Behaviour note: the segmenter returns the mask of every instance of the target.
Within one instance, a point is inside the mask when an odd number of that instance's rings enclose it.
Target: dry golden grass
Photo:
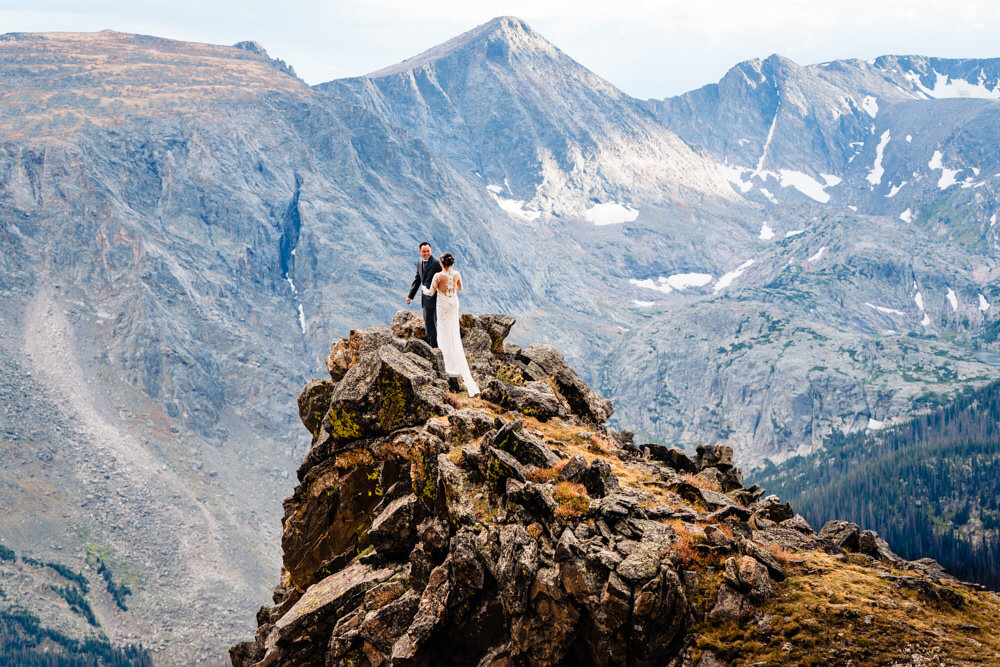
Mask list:
[[[527,473],[528,480],[534,482],[542,484],[555,481],[558,477],[558,471],[553,467],[551,468],[536,468]]]
[[[559,445],[549,445],[569,457],[582,455],[588,464],[598,457],[603,458],[610,466],[622,485],[645,490],[654,495],[661,504],[671,507],[677,506],[676,498],[663,489],[659,479],[636,467],[628,466],[616,457],[608,455],[614,449],[614,445],[607,439],[587,426],[572,424],[557,419],[541,422],[534,418],[519,415],[526,428],[542,433],[547,442],[555,441]]]
[[[780,564],[785,565],[792,563],[800,563],[804,562],[803,558],[784,548],[777,545],[769,544],[762,544],[761,547],[773,554]]]
[[[795,553],[797,564],[784,582],[775,585],[776,596],[764,604],[763,611],[771,621],[762,628],[756,624],[704,622],[697,625],[698,653],[708,650],[735,664],[856,665],[928,664],[963,665],[1000,665],[1000,635],[994,630],[1000,626],[1000,599],[995,594],[955,588],[966,601],[963,610],[957,610],[947,603],[929,600],[915,592],[894,587],[872,569],[816,553]],[[702,593],[710,604],[718,587],[716,583]],[[935,657],[933,661],[913,662],[913,656]],[[962,628],[963,623],[979,627],[979,631]]]
[[[585,489],[581,484],[563,481],[555,485],[553,496],[557,503],[556,517],[565,520],[569,520],[579,518],[589,510],[590,502]]]

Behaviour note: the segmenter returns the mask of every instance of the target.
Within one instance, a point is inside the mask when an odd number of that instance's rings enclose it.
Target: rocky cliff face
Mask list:
[[[421,341],[420,321],[401,311],[390,328],[372,327],[335,342],[327,361],[331,379],[311,381],[299,397],[300,418],[313,437],[310,451],[298,472],[300,484],[284,504],[282,576],[271,605],[259,609],[256,639],[231,647],[233,665],[660,665],[720,665],[780,660],[789,665],[820,656],[837,665],[868,658],[963,659],[972,641],[981,653],[1000,657],[1000,640],[982,634],[983,623],[1000,617],[1000,598],[953,579],[931,560],[906,562],[876,534],[840,520],[828,523],[818,534],[789,506],[755,486],[745,488],[730,447],[699,446],[696,459],[659,445],[635,445],[632,434],[605,428],[612,406],[593,391],[550,345],[519,347],[504,341],[515,320],[503,315],[463,316],[463,341],[484,394],[470,400],[443,370],[441,354]],[[950,628],[929,638],[919,632],[930,618]]]
[[[679,196],[736,202],[737,198],[712,160],[657,122],[646,106],[590,72],[518,18],[502,16],[415,57],[362,77],[335,81],[317,87],[324,92],[353,101],[389,123],[425,140],[436,153],[446,156],[460,171],[473,176],[508,210],[524,219],[546,223],[554,216],[581,217],[597,204],[630,207],[640,199],[648,204],[664,204]]]
[[[86,558],[105,553],[115,578],[134,582],[127,612],[93,587],[87,595],[110,639],[150,647],[162,663],[190,664],[232,643],[278,562],[274,512],[307,443],[295,439],[294,387],[313,375],[334,333],[390,318],[400,303],[420,240],[456,252],[469,286],[463,306],[516,313],[521,325],[515,340],[551,340],[584,378],[617,402],[610,424],[677,445],[731,444],[741,464],[817,447],[830,429],[875,427],[943,395],[998,377],[994,355],[1000,292],[994,234],[995,63],[902,58],[801,67],[781,59],[741,66],[724,85],[658,106],[634,100],[588,71],[519,20],[500,17],[426,54],[368,76],[310,88],[256,45],[217,46],[114,33],[0,35],[0,419],[0,505],[0,539],[15,552],[101,578]],[[188,612],[198,604],[227,609],[207,626]],[[799,173],[814,179],[831,198],[823,204],[813,188]],[[883,179],[868,181],[880,154]],[[936,99],[958,91],[987,97]]]

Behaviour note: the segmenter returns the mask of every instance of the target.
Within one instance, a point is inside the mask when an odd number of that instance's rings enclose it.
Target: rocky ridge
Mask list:
[[[605,427],[613,406],[594,392],[552,346],[504,343],[515,319],[505,315],[462,316],[463,341],[483,397],[466,398],[457,378],[445,374],[441,354],[422,341],[422,321],[402,310],[390,326],[355,330],[335,343],[326,361],[331,378],[311,381],[299,397],[300,417],[312,436],[311,450],[297,472],[300,483],[284,504],[282,573],[271,606],[260,607],[256,638],[230,648],[233,665],[680,665],[721,665],[782,658],[788,665],[822,654],[834,665],[874,656],[963,661],[972,645],[980,656],[1000,657],[1000,642],[981,633],[982,624],[1000,621],[1000,598],[952,578],[932,560],[904,561],[874,532],[844,521],[831,521],[817,533],[787,504],[754,485],[746,488],[729,446],[699,446],[696,457],[657,444],[635,444],[631,433]],[[924,633],[928,618],[948,632]]]

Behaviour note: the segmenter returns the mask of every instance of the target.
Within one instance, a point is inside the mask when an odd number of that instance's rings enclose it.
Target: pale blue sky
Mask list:
[[[1000,57],[1000,3],[957,0],[947,3],[920,0],[831,0],[825,3],[796,0],[613,0],[517,0],[506,2],[443,0],[336,0],[327,2],[236,0],[38,0],[15,2],[0,0],[0,31],[92,31],[106,28],[193,41],[228,44],[247,39],[259,41],[272,56],[284,59],[310,84],[365,73],[402,60],[499,15],[517,15],[572,57],[628,93],[641,98],[670,96],[717,80],[736,62],[777,52],[803,64],[850,57],[869,59],[886,53],[960,57]]]

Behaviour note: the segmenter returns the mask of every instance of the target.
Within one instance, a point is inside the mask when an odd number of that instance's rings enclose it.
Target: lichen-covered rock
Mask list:
[[[415,524],[417,516],[417,497],[411,493],[391,501],[380,511],[372,522],[368,532],[369,543],[381,554],[390,557],[409,553],[415,542]]]
[[[299,396],[297,401],[300,419],[305,427],[315,438],[318,434],[323,418],[328,412],[331,400],[336,384],[329,380],[321,380],[317,379],[309,382]]]
[[[620,489],[620,485],[609,464],[605,461],[601,459],[595,459],[581,475],[581,480],[590,495],[594,497],[603,497],[611,493]]]
[[[573,413],[596,424],[602,424],[608,420],[614,411],[611,402],[601,397],[568,365],[560,352],[551,345],[533,344],[521,352],[521,356],[528,361],[528,373],[532,380],[552,379],[558,388],[559,392],[566,401]]]
[[[753,506],[753,519],[761,518],[766,519],[775,524],[791,519],[796,515],[789,503],[781,503],[777,496],[772,495],[761,500]]]
[[[493,429],[494,425],[494,418],[478,410],[463,409],[452,412],[448,417],[450,431],[449,438],[455,441],[461,442],[475,439]]]
[[[482,397],[508,410],[513,410],[540,420],[545,421],[553,417],[564,417],[568,414],[566,409],[548,385],[542,382],[533,382],[525,386],[517,386],[495,379],[491,379],[482,390]]]
[[[723,445],[700,445],[696,448],[697,456],[697,467],[701,470],[710,467],[715,467],[721,470],[727,470],[733,467],[733,451],[731,447]]]
[[[425,339],[426,336],[423,317],[416,315],[412,311],[403,309],[396,312],[392,320],[390,327],[392,334],[400,338],[405,339],[417,338],[418,339]]]
[[[504,353],[503,344],[510,331],[516,322],[515,318],[506,314],[484,314],[477,318],[479,323],[489,336],[491,341],[491,351],[495,354],[500,354]]]
[[[537,438],[524,431],[521,420],[514,420],[503,425],[490,439],[490,445],[510,454],[522,464],[543,467],[552,467],[561,460]]]
[[[713,617],[740,620],[757,613],[762,602],[773,595],[773,586],[766,567],[753,557],[744,556],[738,559],[730,557],[725,561],[723,583],[719,589],[715,605],[709,614]]]
[[[872,557],[878,560],[890,563],[900,563],[904,561],[891,550],[886,540],[880,537],[875,531],[869,530],[864,530],[859,534],[857,551]]]
[[[815,533],[805,518],[798,514],[794,514],[791,518],[786,519],[780,522],[780,526],[784,528],[794,530],[805,535],[811,535]]]
[[[858,525],[854,523],[841,520],[830,520],[821,529],[819,535],[820,538],[829,540],[837,546],[848,551],[857,551],[860,537],[860,529]]]
[[[664,463],[670,468],[679,473],[695,473],[699,471],[696,462],[682,451],[675,448],[670,448],[654,443],[640,445],[640,449],[646,458]]]
[[[334,392],[326,419],[328,429],[335,442],[347,442],[366,436],[383,435],[406,426],[421,424],[432,416],[445,414],[447,410],[441,390],[432,384],[432,372],[416,361],[417,357],[405,354],[392,345],[384,345],[376,350],[362,354],[355,365],[348,370]]]
[[[397,568],[375,568],[359,562],[351,565],[310,587],[294,606],[278,620],[268,634],[264,643],[265,656],[261,662],[261,667],[282,664],[301,664],[322,663],[326,648],[326,644],[308,641],[310,637],[328,635],[336,621],[344,611],[349,610],[362,601],[365,591],[399,573]]]
[[[487,472],[487,478],[495,491],[499,493],[506,489],[506,483],[508,479],[524,482],[526,478],[527,471],[513,456],[504,451],[491,447],[487,447],[485,453]]]
[[[383,492],[405,478],[408,463],[401,457],[390,456],[378,461],[367,449],[354,451],[354,465],[344,467],[331,460],[313,468],[285,504],[282,535],[283,563],[293,586],[304,591],[316,578],[324,576],[348,561],[369,545],[366,529],[370,526],[372,512],[383,500]]]
[[[587,463],[585,458],[581,455],[577,454],[569,459],[559,470],[559,478],[565,480],[573,482],[581,479],[587,468]]]

